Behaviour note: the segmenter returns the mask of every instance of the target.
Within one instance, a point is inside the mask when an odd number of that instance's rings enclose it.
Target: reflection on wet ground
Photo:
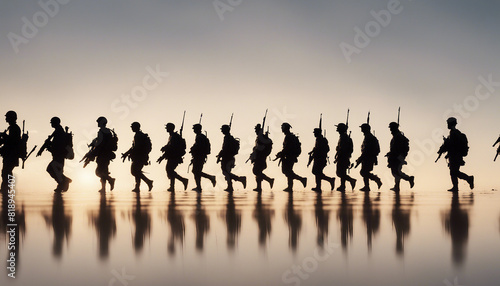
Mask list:
[[[174,285],[332,285],[439,285],[457,279],[460,285],[494,285],[500,276],[495,267],[499,264],[500,236],[499,232],[500,196],[496,192],[471,193],[378,193],[296,192],[292,194],[277,192],[237,192],[231,194],[209,191],[199,194],[192,192],[158,192],[138,194],[118,191],[113,193],[20,194],[16,198],[15,218],[17,223],[15,247],[16,279],[9,278],[5,269],[0,272],[0,285],[58,285],[67,283],[73,285],[126,285],[159,285],[168,282]],[[4,195],[2,199],[1,242],[0,256],[9,259],[9,198]]]

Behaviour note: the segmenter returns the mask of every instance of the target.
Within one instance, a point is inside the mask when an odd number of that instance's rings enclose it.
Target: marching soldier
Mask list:
[[[446,158],[448,159],[448,165],[450,170],[450,174],[453,187],[447,191],[454,192],[458,192],[458,180],[459,178],[466,181],[469,185],[472,190],[474,187],[474,177],[466,174],[460,171],[461,166],[465,165],[463,158],[468,155],[468,143],[466,135],[462,133],[456,128],[457,122],[456,118],[452,117],[447,119],[447,126],[450,131],[449,136],[445,138],[443,143],[438,152],[439,155],[436,161],[437,162],[441,156],[442,153],[447,152]]]
[[[216,177],[212,175],[209,175],[203,172],[203,167],[206,162],[207,158],[211,151],[210,141],[202,132],[202,124],[193,124],[193,130],[196,135],[195,142],[191,148],[190,152],[192,156],[191,164],[193,165],[192,170],[195,180],[196,186],[193,191],[202,192],[201,183],[201,177],[209,179],[215,188],[216,182]]]
[[[309,154],[309,159],[308,166],[314,161],[313,165],[312,172],[315,176],[316,186],[312,190],[316,192],[321,192],[321,183],[323,179],[329,182],[331,186],[331,190],[333,190],[335,185],[335,178],[326,176],[323,171],[327,163],[327,159],[328,153],[330,149],[328,144],[328,140],[322,135],[322,130],[319,128],[314,128],[314,135],[316,138],[315,146]]]
[[[365,123],[360,126],[360,128],[364,135],[364,139],[361,148],[361,153],[360,157],[356,161],[356,167],[360,164],[362,165],[360,173],[363,178],[364,183],[364,187],[359,190],[365,192],[370,192],[369,179],[375,181],[379,189],[381,188],[382,182],[379,177],[372,173],[373,167],[378,164],[377,157],[380,151],[380,148],[378,140],[371,132],[371,128],[369,124]]]
[[[282,166],[282,170],[283,174],[287,177],[287,187],[282,191],[289,192],[293,192],[293,181],[294,179],[298,180],[302,183],[304,188],[306,187],[307,183],[307,178],[299,176],[293,171],[293,167],[296,162],[298,162],[298,157],[301,152],[301,144],[297,136],[290,132],[291,125],[285,122],[281,126],[282,131],[285,136],[283,144],[283,149],[276,154],[276,159],[279,159]]]
[[[149,164],[149,154],[152,148],[152,144],[150,139],[148,135],[142,132],[140,128],[140,123],[134,121],[131,125],[131,130],[135,133],[133,141],[132,146],[129,150],[122,154],[121,158],[122,158],[124,163],[127,158],[132,161],[131,168],[131,173],[135,178],[135,188],[131,191],[140,193],[140,185],[142,179],[148,186],[150,192],[153,186],[153,181],[147,178],[142,171],[143,167]]]
[[[167,159],[166,170],[167,176],[170,180],[170,188],[168,189],[169,193],[174,191],[175,179],[180,180],[184,186],[184,190],[186,190],[188,183],[188,179],[180,176],[175,170],[179,164],[183,163],[183,157],[185,153],[186,146],[185,141],[179,133],[175,132],[175,125],[172,123],[168,123],[166,126],[166,130],[170,135],[167,143],[161,150],[163,153],[162,157],[159,158],[157,162],[160,163],[163,159]]]
[[[409,141],[402,133],[399,129],[399,124],[395,122],[390,122],[389,127],[390,131],[393,137],[390,142],[390,151],[386,155],[388,162],[388,166],[391,170],[391,172],[395,179],[395,186],[390,189],[398,193],[400,190],[400,181],[401,179],[405,180],[409,182],[411,189],[414,185],[414,176],[410,176],[402,172],[402,167],[406,163],[405,159],[408,154],[409,148]]]
[[[262,181],[264,180],[269,183],[272,189],[274,182],[274,178],[270,178],[262,172],[267,168],[267,164],[266,160],[272,149],[272,140],[264,133],[260,124],[255,125],[255,132],[257,136],[255,141],[255,145],[249,159],[254,164],[252,170],[256,177],[257,187],[253,190],[257,192],[262,192]]]
[[[52,160],[48,165],[46,170],[52,178],[56,181],[58,185],[54,191],[56,192],[67,191],[72,180],[65,176],[64,177],[63,171],[65,160],[67,156],[70,151],[71,146],[68,145],[70,139],[67,137],[73,135],[66,133],[60,123],[62,121],[57,117],[53,117],[50,121],[52,129],[54,127],[54,131],[44,143],[37,154],[38,158],[46,148],[52,155]]]
[[[353,151],[353,144],[352,140],[347,133],[348,127],[345,123],[340,123],[335,127],[337,127],[337,131],[340,135],[336,149],[335,162],[337,164],[336,175],[341,179],[341,183],[337,190],[341,192],[345,192],[345,182],[348,181],[351,185],[352,189],[354,189],[356,184],[356,180],[348,175],[347,171],[351,166],[350,158]]]
[[[0,154],[3,158],[2,179],[1,192],[6,192],[8,189],[8,184],[9,176],[12,176],[14,167],[19,166],[19,154],[18,150],[21,143],[21,131],[20,127],[16,124],[17,118],[17,113],[14,111],[8,111],[5,115],[5,119],[9,126],[3,133],[0,133]]]
[[[221,162],[221,168],[224,176],[227,182],[228,186],[225,190],[227,192],[233,192],[232,180],[240,181],[243,185],[243,188],[246,188],[246,176],[238,176],[230,172],[235,167],[235,155],[237,155],[239,151],[239,141],[234,138],[230,133],[230,125],[222,125],[221,131],[224,135],[224,139],[222,148],[217,157],[217,163]]]
[[[107,181],[110,185],[110,190],[114,190],[115,178],[110,177],[109,167],[110,161],[116,158],[114,151],[118,150],[117,149],[117,142],[118,140],[115,133],[106,127],[108,121],[105,117],[101,116],[96,121],[98,124],[99,130],[96,138],[92,142],[90,146],[92,147],[90,154],[90,161],[96,160],[97,166],[95,171],[96,175],[100,178],[101,184],[101,188],[98,192],[105,192],[106,186]]]

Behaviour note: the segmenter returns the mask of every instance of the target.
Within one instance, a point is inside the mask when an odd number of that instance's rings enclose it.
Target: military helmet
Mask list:
[[[221,131],[225,131],[223,132],[228,131],[230,130],[230,129],[229,125],[225,124],[221,126]]]
[[[371,129],[370,125],[368,123],[364,123],[360,126],[362,131],[370,131]]]
[[[8,111],[5,115],[7,119],[8,118],[9,120],[9,118],[17,120],[17,114],[16,112],[11,110],[12,111]]]
[[[175,125],[174,124],[169,122],[170,123],[168,123],[165,125],[167,130],[171,129],[172,130],[173,130],[175,129]]]
[[[254,128],[256,130],[260,130],[261,128],[261,124],[259,123],[260,124],[256,124]]]
[[[104,116],[100,116],[96,121],[97,123],[104,122],[102,123],[107,124],[108,121],[107,120]]]
[[[390,122],[389,124],[389,128],[392,129],[397,129],[399,128],[399,124],[395,122]]]
[[[348,128],[347,125],[343,123],[338,123],[340,124],[334,125],[336,126],[338,131],[347,131]]]
[[[322,130],[319,128],[314,128],[313,133],[317,133],[321,134]]]
[[[447,123],[449,124],[456,125],[457,123],[457,119],[454,117],[450,117],[447,119]]]
[[[202,125],[198,123],[193,125],[193,129],[200,129],[201,131]]]
[[[58,125],[62,122],[61,121],[59,117],[52,117],[50,121],[50,122],[55,124]]]
[[[135,128],[140,129],[140,123],[138,122],[133,122],[131,125],[132,128]]]
[[[291,125],[289,123],[285,122],[283,123],[282,123],[281,127],[289,129],[291,128]]]

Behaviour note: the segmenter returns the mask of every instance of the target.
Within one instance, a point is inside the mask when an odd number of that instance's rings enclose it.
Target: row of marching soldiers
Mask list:
[[[356,180],[348,175],[349,170],[361,164],[360,174],[365,185],[359,191],[370,192],[370,181],[374,181],[380,190],[382,180],[372,172],[380,151],[379,142],[372,132],[368,121],[360,126],[364,139],[361,146],[361,155],[352,163],[353,142],[348,133],[348,121],[335,125],[339,136],[334,162],[336,166],[336,174],[341,179],[337,191],[346,192],[346,181],[355,190]],[[47,167],[47,171],[57,183],[56,192],[66,192],[72,180],[63,174],[64,160],[74,158],[72,138],[73,134],[62,128],[61,121],[58,117],[54,117],[49,121],[54,131],[46,140],[37,153],[39,157],[46,149],[52,153],[52,160]],[[82,159],[84,167],[94,160],[97,165],[95,172],[101,182],[100,192],[105,192],[107,184],[114,190],[115,180],[109,173],[109,163],[116,158],[115,152],[118,147],[118,138],[115,132],[106,127],[107,119],[101,116],[96,120],[99,130],[95,139],[89,144],[90,150]],[[2,192],[12,191],[8,181],[15,167],[19,165],[19,159],[26,160],[36,148],[36,146],[28,153],[26,147],[28,136],[21,132],[16,122],[18,116],[13,110],[6,113],[6,120],[9,126],[0,136],[0,154],[3,158],[2,181]],[[466,180],[472,189],[474,185],[474,177],[461,172],[459,168],[465,164],[463,159],[468,153],[467,137],[456,129],[457,121],[452,116],[447,122],[450,133],[439,150],[439,157],[446,152],[453,186],[449,191],[458,192],[458,178]],[[153,187],[153,181],[145,176],[142,170],[150,162],[149,155],[152,149],[151,138],[141,130],[139,122],[133,122],[130,127],[135,134],[132,145],[129,150],[122,154],[121,158],[132,160],[131,173],[135,178],[135,186],[132,192],[140,192],[140,183],[144,180],[150,192]],[[189,179],[180,176],[176,171],[177,166],[182,163],[186,150],[186,143],[182,135],[184,119],[179,133],[175,131],[175,124],[169,123],[165,126],[169,136],[167,144],[161,148],[162,156],[156,161],[160,163],[166,159],[166,172],[170,182],[169,191],[174,191],[175,180],[180,180],[186,191]],[[284,136],[283,149],[277,153],[274,161],[279,160],[283,173],[287,178],[287,186],[284,191],[289,192],[293,191],[293,182],[298,179],[305,189],[308,178],[297,175],[292,169],[302,151],[299,137],[291,132],[291,125],[285,122],[280,126]],[[399,129],[399,124],[391,121],[389,128],[392,135],[390,150],[386,155],[389,167],[395,179],[395,184],[391,191],[400,192],[400,180],[406,180],[412,189],[415,179],[401,171],[406,163],[405,159],[409,151],[409,141]],[[240,146],[239,140],[231,136],[231,124],[220,127],[224,137],[222,148],[216,157],[227,183],[226,192],[233,192],[233,181],[239,182],[246,188],[247,181],[245,176],[238,176],[232,173]],[[267,181],[272,189],[274,180],[263,173],[267,166],[267,158],[271,154],[273,142],[264,130],[266,115],[262,124],[255,125],[256,142],[249,159],[252,163],[257,185],[254,191],[262,192],[262,181]],[[201,116],[200,123],[193,125],[193,130],[196,135],[195,142],[190,149],[192,170],[196,185],[194,191],[201,192],[201,178],[207,178],[216,187],[216,176],[203,172],[203,168],[211,151],[210,140],[202,133]],[[329,150],[328,140],[323,136],[321,126],[314,129],[315,145],[309,156],[308,166],[313,163],[312,172],[315,176],[315,186],[311,190],[321,192],[321,182],[326,179],[333,191],[335,187],[335,178],[326,176],[323,171],[327,164]]]

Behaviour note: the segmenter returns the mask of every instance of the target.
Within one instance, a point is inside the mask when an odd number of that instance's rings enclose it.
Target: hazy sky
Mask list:
[[[440,141],[439,130],[446,132],[445,118],[452,114],[458,118],[458,128],[468,135],[471,148],[464,171],[475,175],[478,189],[497,188],[499,182],[495,175],[500,165],[492,162],[496,150],[491,147],[500,131],[495,125],[499,120],[500,57],[496,53],[500,44],[500,4],[496,1],[337,1],[261,1],[239,0],[202,1],[91,1],[71,0],[12,1],[0,0],[0,64],[1,114],[11,109],[17,110],[20,120],[25,119],[30,133],[30,146],[40,145],[52,131],[48,120],[56,115],[74,132],[78,161],[97,131],[95,119],[105,115],[120,136],[118,155],[129,148],[133,135],[129,127],[131,122],[138,120],[153,139],[152,160],[160,155],[159,149],[168,140],[163,125],[170,121],[180,125],[183,110],[187,111],[185,134],[189,148],[194,139],[191,128],[203,111],[203,124],[212,143],[212,156],[220,150],[222,138],[219,128],[235,112],[233,134],[242,139],[242,150],[237,158],[238,172],[251,176],[251,165],[243,165],[253,145],[253,126],[260,121],[267,107],[274,146],[272,157],[280,149],[283,136],[279,130],[280,122],[289,121],[302,140],[303,152],[296,171],[313,179],[310,170],[305,169],[307,152],[312,149],[314,142],[312,132],[322,112],[332,151],[338,139],[333,124],[344,121],[347,108],[351,109],[350,127],[355,146],[354,158],[358,157],[362,137],[358,126],[365,121],[367,112],[371,111],[371,125],[381,143],[381,153],[376,173],[389,175],[383,155],[387,152],[390,135],[387,124],[396,119],[398,106],[402,109],[401,128],[411,141],[410,161],[418,189],[446,190],[450,183],[445,161],[433,164]],[[46,153],[42,158],[30,158],[25,170],[17,170],[20,188],[42,186],[40,191],[51,191],[53,180],[43,171],[50,159]],[[66,173],[75,180],[74,189],[98,189],[99,181],[93,174],[94,164],[84,170],[75,162],[70,162]],[[129,189],[134,184],[127,164],[115,160],[110,168],[120,188]],[[156,182],[155,191],[167,188],[164,166],[154,165],[146,168]],[[210,157],[206,168],[223,180],[214,158]],[[285,184],[285,180],[275,163],[271,163],[268,172]],[[179,173],[186,176],[187,162],[179,167]],[[324,171],[333,175],[335,166],[329,165]],[[354,170],[354,176],[360,180],[359,170]]]

